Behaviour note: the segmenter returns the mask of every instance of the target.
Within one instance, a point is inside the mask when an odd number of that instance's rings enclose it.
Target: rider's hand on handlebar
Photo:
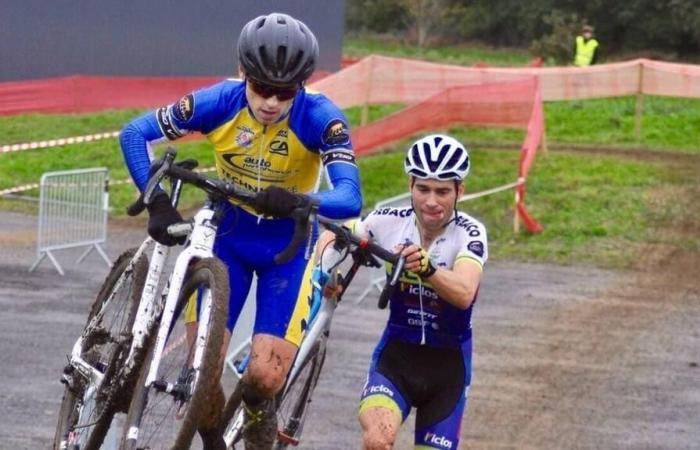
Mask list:
[[[172,246],[178,244],[183,245],[186,239],[186,236],[175,237],[171,236],[167,233],[168,226],[184,221],[177,210],[173,207],[167,194],[162,192],[155,195],[147,207],[149,213],[148,230],[149,235],[155,240],[163,245]]]
[[[426,250],[415,244],[410,244],[405,246],[397,248],[397,253],[405,256],[406,260],[405,269],[418,275],[423,279],[426,279],[433,275],[437,270],[430,261],[429,256]]]
[[[275,186],[270,186],[259,192],[256,196],[252,206],[261,214],[265,216],[276,217],[287,217],[296,209],[311,206],[312,200],[309,196],[302,194],[295,194],[283,188]]]

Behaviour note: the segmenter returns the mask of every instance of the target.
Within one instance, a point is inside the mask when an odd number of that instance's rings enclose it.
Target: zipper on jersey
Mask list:
[[[425,345],[426,341],[424,313],[423,306],[423,300],[422,291],[423,293],[422,281],[419,276],[418,280],[419,288],[419,300],[421,319],[421,341],[420,345]]]
[[[264,145],[265,145],[265,136],[267,125],[263,125],[262,132],[260,138],[259,152],[257,160],[257,171],[256,190],[258,193],[261,189],[260,185],[261,181],[261,169],[262,165],[261,163]],[[258,215],[257,222],[258,226],[260,224],[262,217],[261,215]]]

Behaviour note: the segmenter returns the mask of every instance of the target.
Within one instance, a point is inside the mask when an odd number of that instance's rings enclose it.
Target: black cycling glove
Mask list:
[[[275,186],[271,186],[257,193],[252,205],[256,211],[264,216],[277,217],[287,217],[297,208],[303,208],[311,205],[312,199],[306,195],[293,193],[283,188]]]
[[[183,245],[186,240],[186,236],[175,237],[171,236],[167,233],[168,226],[184,221],[177,210],[173,207],[167,194],[162,192],[155,195],[151,202],[147,207],[149,213],[148,230],[149,235],[155,240],[163,245],[172,246],[178,244]]]

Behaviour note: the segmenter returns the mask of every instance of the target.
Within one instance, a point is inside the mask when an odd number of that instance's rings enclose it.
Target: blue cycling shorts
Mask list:
[[[268,334],[282,338],[298,346],[307,327],[312,290],[311,276],[313,267],[313,260],[306,258],[309,243],[305,240],[296,251],[294,256],[289,262],[279,265],[274,263],[274,256],[285,248],[293,235],[294,226],[291,219],[261,219],[233,205],[227,205],[223,218],[218,230],[213,253],[224,262],[228,269],[231,292],[229,302],[229,314],[227,322],[227,329],[232,330],[241,312],[250,289],[254,272],[257,276],[256,309],[254,333]]]
[[[468,392],[471,380],[471,338],[462,343],[461,347],[432,347],[410,343],[391,337],[385,332],[374,352],[366,383],[362,391],[359,412],[375,407],[383,407],[391,410],[404,421],[408,416],[412,407],[416,408],[416,419],[414,439],[416,447],[453,450],[458,448],[462,417],[467,404]]]

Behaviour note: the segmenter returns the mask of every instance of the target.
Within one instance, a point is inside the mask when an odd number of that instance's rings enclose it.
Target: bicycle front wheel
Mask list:
[[[276,409],[278,428],[274,449],[285,449],[290,445],[297,446],[299,443],[308,408],[325,360],[326,350],[326,339],[323,337],[314,343],[302,364],[300,369],[283,392],[279,393],[276,399]],[[243,408],[240,381],[227,403],[223,413],[224,433],[224,439],[229,450],[233,449],[235,444],[241,441],[246,426]]]
[[[286,388],[278,403],[277,414],[279,427],[275,449],[282,450],[291,445],[295,446],[299,444],[307,412],[312,399],[312,395],[318,381],[325,360],[326,350],[326,341],[324,337],[315,342],[300,369]]]
[[[151,354],[147,358],[150,364],[144,364],[127,417],[127,425],[122,443],[122,449],[144,449],[157,450],[190,449],[196,429],[207,426],[203,422],[211,422],[211,415],[220,413],[220,407],[216,409],[216,401],[223,364],[222,349],[229,295],[228,275],[224,264],[215,258],[207,258],[197,262],[189,271],[179,297],[177,312],[172,324],[165,347],[159,362],[157,380],[149,386],[144,386],[151,361]],[[200,307],[198,317],[206,326],[201,352],[196,352],[197,338],[197,323],[189,320],[187,304],[199,296]],[[207,305],[212,305],[207,313]]]
[[[87,376],[72,364],[67,365],[62,378],[65,388],[53,445],[54,450],[69,448],[79,450],[96,449],[100,447],[111,424],[114,415],[120,407],[119,400],[128,397],[128,392],[123,392],[122,385],[118,382],[116,374],[128,352],[131,342],[131,332],[148,269],[148,261],[146,255],[134,260],[135,249],[130,249],[120,255],[106,278],[90,311],[86,325],[82,333],[82,342],[80,357],[102,377],[101,381]]]

